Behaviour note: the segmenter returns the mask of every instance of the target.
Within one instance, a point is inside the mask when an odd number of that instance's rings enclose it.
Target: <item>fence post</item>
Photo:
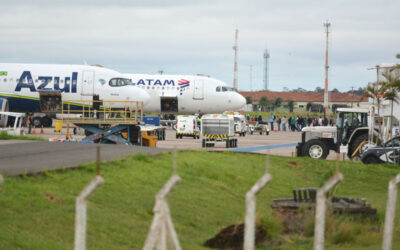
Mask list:
[[[388,197],[385,218],[383,241],[382,249],[384,250],[388,250],[392,249],[392,245],[393,233],[394,226],[395,210],[397,198],[397,186],[400,182],[400,174],[399,174],[389,182],[388,189]]]
[[[324,250],[324,243],[325,223],[326,207],[327,203],[326,198],[326,194],[335,186],[341,181],[343,180],[343,175],[339,172],[333,176],[317,191],[316,202],[315,222],[314,235],[314,250]]]
[[[76,200],[76,208],[75,227],[74,250],[82,250],[86,249],[86,237],[87,211],[86,213],[87,207],[87,199],[98,187],[104,183],[104,179],[100,176],[96,176],[90,183],[89,185],[85,187]]]
[[[4,183],[4,179],[2,175],[0,173],[0,185]]]
[[[171,177],[159,192],[156,196],[156,202],[153,210],[154,212],[154,217],[151,225],[150,230],[147,236],[143,250],[152,250],[157,243],[157,249],[163,250],[167,248],[167,243],[166,239],[168,237],[171,242],[172,248],[178,250],[182,250],[175,230],[172,221],[167,201],[167,195],[170,193],[174,186],[178,184],[182,179],[176,174],[171,176]]]
[[[244,250],[253,250],[255,243],[255,225],[256,203],[256,194],[263,188],[272,180],[272,176],[268,173],[264,174],[252,188],[246,193],[246,210],[245,219],[244,246]]]

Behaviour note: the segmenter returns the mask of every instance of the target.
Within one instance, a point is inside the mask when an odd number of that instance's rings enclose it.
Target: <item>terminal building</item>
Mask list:
[[[261,110],[266,111],[286,111],[301,112],[305,111],[316,112],[323,112],[324,96],[324,92],[283,92],[263,91],[249,92],[243,91],[239,93],[245,97],[247,101],[245,111],[257,111]],[[369,107],[370,103],[368,102],[368,98],[357,94],[347,93],[329,92],[329,112],[335,112],[337,108],[344,107]]]

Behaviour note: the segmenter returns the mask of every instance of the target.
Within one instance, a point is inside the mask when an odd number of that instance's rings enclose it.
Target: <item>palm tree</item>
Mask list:
[[[383,95],[384,100],[389,100],[391,103],[390,127],[390,134],[392,130],[393,105],[394,107],[393,102],[394,102],[398,103],[398,99],[397,94],[400,90],[400,81],[399,77],[396,77],[388,71],[382,74],[386,81],[385,81],[380,84],[384,85],[384,87],[386,90]]]
[[[382,100],[383,100],[382,95],[386,90],[385,88],[388,87],[382,84],[382,82],[374,82],[376,83],[369,84],[365,89],[365,96],[373,99],[373,105],[375,105],[375,100],[376,102],[378,112],[378,116],[380,116],[380,108]]]

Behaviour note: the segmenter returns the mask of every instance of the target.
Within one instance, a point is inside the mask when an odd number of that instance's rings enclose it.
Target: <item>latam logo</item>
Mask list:
[[[33,92],[44,90],[54,90],[67,93],[77,93],[77,85],[78,73],[73,71],[71,77],[66,77],[65,76],[63,80],[60,76],[38,76],[37,81],[41,83],[36,87],[34,83],[34,80],[32,76],[30,71],[24,71],[18,80],[17,85],[15,89],[16,92],[20,92],[22,88],[26,88]],[[52,87],[47,85],[53,85],[53,89]],[[60,85],[64,85],[61,87]]]
[[[175,84],[174,80],[164,80],[164,82],[158,79],[141,79],[137,81],[136,85],[146,85],[151,86],[149,85],[157,86],[155,85],[163,86],[170,85],[175,86]]]
[[[189,81],[185,79],[180,79],[178,82],[178,84],[180,88],[180,95],[184,94],[182,93],[183,89],[190,86],[190,81]]]

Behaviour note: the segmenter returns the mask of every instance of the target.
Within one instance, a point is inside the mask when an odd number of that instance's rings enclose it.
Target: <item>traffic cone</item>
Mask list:
[[[32,132],[32,134],[36,134],[36,132],[35,127],[36,129],[35,125]]]
[[[278,131],[278,129],[276,128],[274,128],[274,132],[277,133]]]
[[[42,125],[40,133],[43,134],[44,134],[43,125]]]

